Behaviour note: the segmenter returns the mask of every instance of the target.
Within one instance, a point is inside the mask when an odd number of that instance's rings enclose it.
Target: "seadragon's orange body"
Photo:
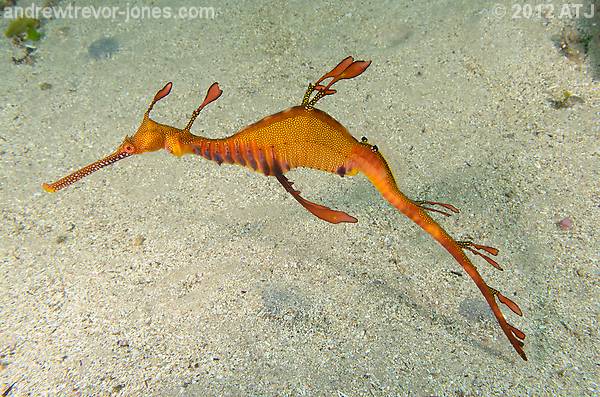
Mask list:
[[[502,329],[513,347],[523,359],[527,360],[523,347],[524,333],[507,322],[497,303],[504,303],[516,314],[523,315],[517,304],[486,284],[477,269],[466,255],[468,251],[484,258],[487,262],[500,269],[499,265],[486,254],[497,255],[498,249],[465,241],[456,241],[426,212],[431,211],[447,215],[458,210],[452,205],[428,201],[415,201],[408,198],[400,191],[386,162],[376,146],[369,144],[366,138],[358,140],[351,135],[346,128],[326,113],[313,107],[322,97],[336,93],[331,87],[337,81],[358,76],[369,66],[370,62],[355,61],[349,56],[314,84],[310,84],[302,104],[264,118],[227,138],[213,139],[192,134],[189,129],[202,109],[220,96],[222,92],[216,82],[209,88],[205,100],[193,114],[186,127],[181,129],[156,122],[148,117],[155,103],[170,93],[172,84],[168,84],[156,94],[144,117],[141,125],[132,137],[127,137],[114,153],[71,174],[51,184],[42,184],[46,191],[55,192],[99,169],[131,155],[164,149],[177,156],[195,154],[216,162],[241,165],[269,176],[275,176],[283,186],[299,203],[316,216],[331,223],[356,222],[355,218],[341,211],[337,211],[304,199],[283,174],[294,168],[303,167],[350,176],[360,172],[366,175],[371,182],[388,202],[426,231],[446,249],[471,277],[483,295]],[[320,84],[326,79],[331,79],[327,85]],[[444,210],[431,207],[440,205]]]

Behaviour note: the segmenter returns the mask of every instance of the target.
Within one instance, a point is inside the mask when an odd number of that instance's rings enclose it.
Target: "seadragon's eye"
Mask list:
[[[367,137],[363,136],[361,139],[362,144],[363,143],[367,143],[368,141]]]
[[[374,144],[371,148],[372,151],[376,153],[377,151],[378,153],[378,147],[375,145]]]

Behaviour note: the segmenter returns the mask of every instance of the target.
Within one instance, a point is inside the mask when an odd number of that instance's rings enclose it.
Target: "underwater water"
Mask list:
[[[19,1],[2,4],[0,51],[0,213],[0,390],[2,395],[93,396],[597,396],[600,392],[599,310],[600,128],[600,4],[594,3],[483,1],[280,2],[110,1]],[[163,150],[121,160],[52,195],[41,187],[114,152],[126,136],[134,135],[152,98],[169,81],[173,91],[153,107],[152,119],[182,129],[216,80],[224,94],[200,113],[191,132],[213,138],[223,138],[266,116],[300,104],[307,87],[347,56],[373,61],[363,75],[336,83],[337,94],[323,98],[316,106],[341,122],[356,139],[366,136],[385,157],[401,191],[412,199],[453,203],[461,212],[450,217],[430,214],[453,237],[499,248],[500,273],[480,257],[469,255],[487,282],[521,307],[521,317],[501,307],[509,322],[525,333],[526,362],[512,348],[475,284],[458,263],[429,235],[389,204],[363,175],[349,177],[299,167],[286,175],[306,199],[351,214],[359,223],[328,224],[307,212],[272,178],[243,167],[215,163],[193,155],[177,158]]]

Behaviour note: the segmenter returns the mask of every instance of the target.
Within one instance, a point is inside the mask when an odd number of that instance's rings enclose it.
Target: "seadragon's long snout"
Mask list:
[[[120,149],[108,156],[84,167],[75,172],[68,175],[50,184],[44,183],[42,185],[43,189],[48,192],[53,193],[66,187],[72,184],[98,170],[114,163],[119,160],[126,158],[134,154],[125,150]]]

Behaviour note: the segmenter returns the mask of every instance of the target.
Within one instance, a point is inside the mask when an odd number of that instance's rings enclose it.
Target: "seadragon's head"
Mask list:
[[[222,93],[217,83],[211,85],[202,104],[193,114],[187,125],[183,130],[170,126],[158,123],[151,119],[149,115],[155,103],[167,96],[170,92],[173,84],[169,82],[162,89],[157,92],[145,114],[142,122],[135,134],[132,136],[127,136],[124,140],[114,152],[108,156],[86,166],[50,184],[44,183],[42,185],[43,189],[48,192],[55,192],[69,186],[81,179],[98,170],[130,156],[158,150],[163,148],[168,150],[175,155],[181,155],[181,150],[178,144],[181,133],[188,133],[195,119],[204,106],[217,99]]]

